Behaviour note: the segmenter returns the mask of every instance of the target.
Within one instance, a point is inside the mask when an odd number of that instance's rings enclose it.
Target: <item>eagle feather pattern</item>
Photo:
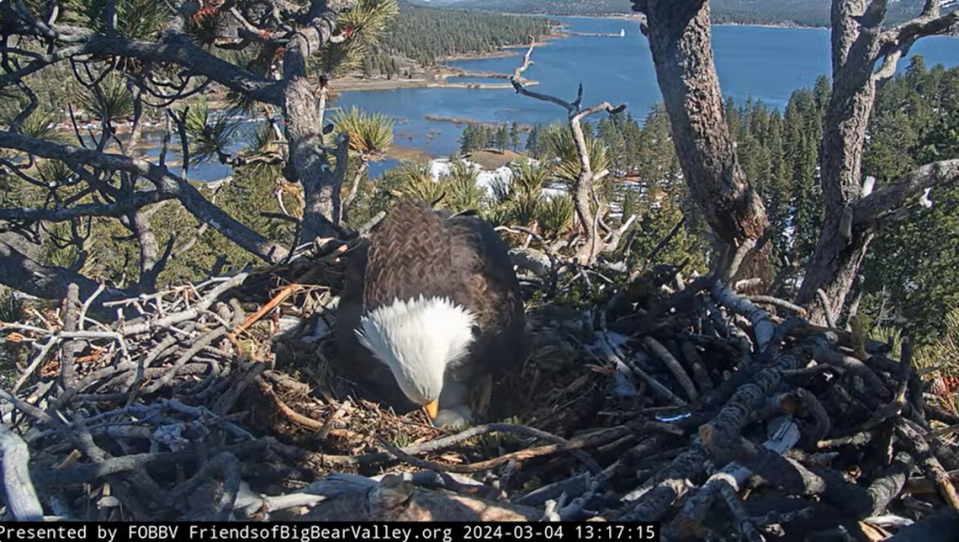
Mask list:
[[[519,370],[528,352],[525,325],[525,313],[519,285],[508,250],[494,229],[486,222],[474,216],[431,209],[425,202],[403,199],[373,231],[369,240],[361,243],[350,257],[339,304],[337,323],[337,341],[342,368],[369,398],[390,405],[399,413],[419,408],[402,393],[390,369],[357,340],[355,331],[360,325],[361,317],[370,311],[399,299],[404,301],[421,296],[447,298],[470,311],[476,318],[474,340],[465,359],[447,372],[447,378],[470,386],[488,374],[495,380],[509,372]]]

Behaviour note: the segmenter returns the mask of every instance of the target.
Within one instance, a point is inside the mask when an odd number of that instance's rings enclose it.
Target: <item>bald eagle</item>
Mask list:
[[[338,307],[337,338],[340,359],[355,381],[376,399],[404,412],[423,407],[436,425],[449,426],[473,421],[477,395],[488,394],[492,382],[523,365],[527,352],[524,304],[508,250],[492,227],[478,217],[433,209],[424,202],[405,199],[374,230],[368,242],[361,244],[350,258]]]

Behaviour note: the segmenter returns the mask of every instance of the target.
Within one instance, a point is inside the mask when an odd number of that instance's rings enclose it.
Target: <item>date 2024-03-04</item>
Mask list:
[[[500,523],[464,524],[463,539],[480,541],[485,540],[545,540],[554,541],[563,540],[646,541],[659,541],[659,525],[654,523],[613,523],[599,522],[555,523],[536,522],[532,523]]]
[[[561,541],[566,540],[589,541],[620,541],[655,542],[659,540],[659,525],[654,523],[567,522],[563,523],[542,522],[500,523],[421,522],[371,523],[361,522],[231,523],[142,523],[78,522],[55,525],[30,522],[0,526],[0,542],[54,540],[120,542],[188,539],[207,542],[260,541],[316,542],[330,540],[370,540],[404,542],[450,542],[462,540],[483,541]]]

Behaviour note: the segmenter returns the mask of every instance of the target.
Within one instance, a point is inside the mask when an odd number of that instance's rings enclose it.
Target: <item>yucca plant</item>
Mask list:
[[[23,361],[24,356],[28,353],[26,343],[4,340],[13,331],[0,331],[0,385],[5,387],[9,386],[11,381],[19,375],[17,364]],[[21,322],[24,315],[24,303],[22,299],[14,295],[14,290],[5,286],[0,286],[0,322]]]
[[[536,220],[541,207],[544,203],[542,195],[549,176],[549,170],[540,164],[536,164],[524,159],[512,168],[511,188],[509,200],[510,215],[513,222],[524,226],[531,226]]]
[[[480,211],[484,210],[486,199],[485,190],[477,185],[478,172],[462,160],[458,160],[451,163],[450,171],[440,179],[440,184],[445,195],[441,205],[456,212],[468,210],[475,210]]]
[[[118,34],[136,40],[150,40],[158,33],[166,22],[170,19],[171,11],[166,2],[154,0],[115,0],[116,20],[116,30]],[[107,29],[107,3],[101,0],[69,0],[61,3],[66,20],[76,22],[101,34],[106,33]]]
[[[225,160],[229,153],[227,151],[240,121],[237,115],[238,111],[230,110],[224,111],[216,115],[212,115],[208,102],[204,99],[191,106],[184,120],[186,131],[191,144],[191,159],[201,163],[215,157]]]
[[[49,186],[64,185],[69,183],[74,173],[64,162],[57,160],[40,160],[37,165],[38,176]]]
[[[126,87],[126,79],[114,72],[106,76],[99,84],[85,90],[80,97],[80,104],[93,118],[109,124],[115,124],[119,121],[123,121],[132,117],[134,110],[133,97]]]
[[[869,334],[873,340],[889,343],[893,353],[896,355],[901,352],[902,344],[902,332],[898,327],[876,326]]]
[[[429,165],[425,163],[403,162],[395,169],[396,189],[400,196],[419,199],[427,202],[431,202],[437,199],[443,192],[443,186],[435,181],[431,174]]]
[[[931,344],[919,348],[916,353],[916,366],[923,368],[931,368],[935,367],[939,369],[939,375],[934,374],[930,377],[940,380],[933,387],[933,391],[942,398],[955,410],[955,396],[959,391],[959,306],[951,309],[943,319],[943,330]]]
[[[0,289],[0,321],[7,322],[14,322],[19,321],[22,317],[24,304],[22,299],[14,295],[14,291],[10,287],[2,286]]]
[[[567,193],[552,195],[546,198],[544,203],[540,208],[537,214],[537,221],[544,236],[548,238],[555,238],[569,231],[573,224],[575,213],[574,205],[572,197]]]
[[[491,193],[490,200],[491,207],[494,209],[498,209],[507,210],[508,205],[512,195],[512,183],[509,181],[500,177],[496,177],[491,181],[490,186]]]
[[[61,222],[52,225],[46,229],[51,235],[60,241],[51,238],[44,246],[43,260],[45,265],[81,271],[77,267],[81,266],[82,251],[84,251],[86,247],[77,248],[76,245],[63,242],[72,238],[71,228],[69,224]]]
[[[333,122],[338,132],[349,134],[350,141],[350,151],[370,160],[380,159],[383,154],[393,143],[394,120],[388,116],[380,113],[367,113],[352,106],[348,111],[339,111],[334,115]]]
[[[554,123],[545,128],[540,136],[548,157],[558,159],[558,163],[552,169],[554,177],[571,188],[579,177],[581,166],[572,131],[568,124]],[[602,142],[586,130],[584,136],[592,171],[598,173],[610,167],[610,161],[606,149]]]
[[[38,108],[24,120],[20,126],[20,133],[24,135],[40,139],[44,139],[56,141],[64,139],[56,132],[55,125],[58,119],[57,115],[44,109]],[[3,112],[0,122],[9,126],[19,112],[18,108],[14,108]]]

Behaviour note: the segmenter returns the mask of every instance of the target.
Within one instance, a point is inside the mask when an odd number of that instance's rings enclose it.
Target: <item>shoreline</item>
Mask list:
[[[496,90],[514,90],[510,80],[512,73],[490,72],[477,72],[446,64],[450,62],[495,59],[517,57],[521,56],[523,51],[528,48],[528,44],[508,44],[499,47],[497,50],[483,53],[467,53],[438,57],[434,66],[423,67],[423,72],[416,77],[404,79],[367,78],[350,75],[330,80],[330,85],[338,92],[367,92],[397,90],[414,88],[442,88]],[[469,77],[488,79],[504,79],[506,83],[465,83],[449,82],[448,78]],[[537,37],[536,47],[548,46],[552,41],[569,37],[568,33],[561,33]],[[540,82],[522,77],[523,86],[536,86]]]
[[[540,17],[561,17],[591,19],[607,19],[630,20],[639,21],[645,19],[643,15],[631,13],[588,14],[568,15],[545,14],[533,13],[510,13],[509,14],[516,15]],[[725,22],[717,23],[713,22],[710,26],[739,26],[769,28],[787,28],[829,30],[828,26],[805,25],[793,22],[769,23],[753,23]]]
[[[424,72],[416,77],[407,79],[398,78],[390,79],[379,78],[371,79],[353,76],[345,76],[331,81],[331,85],[339,92],[368,92],[428,88],[475,89],[480,90],[510,90],[514,87],[509,83],[465,83],[449,82],[448,79],[460,77],[472,77],[490,79],[509,79],[510,73],[477,73],[447,64],[451,62],[508,58],[521,56],[529,44],[506,44],[496,50],[482,53],[463,53],[437,57],[435,66],[423,67]],[[610,19],[628,21],[638,21],[645,18],[640,14],[620,13],[581,15],[561,15],[530,13],[509,13],[509,15],[544,17],[563,17],[589,19]],[[793,23],[746,23],[722,22],[711,26],[748,27],[786,29],[805,29],[828,30],[828,27],[804,25]],[[537,37],[537,47],[549,46],[552,41],[577,36],[565,30],[569,25],[562,24],[563,31],[548,35]],[[524,85],[536,86],[538,81],[524,79]]]

